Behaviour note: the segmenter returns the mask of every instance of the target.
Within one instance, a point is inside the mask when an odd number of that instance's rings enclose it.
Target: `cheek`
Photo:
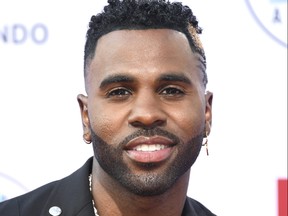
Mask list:
[[[107,143],[112,145],[116,145],[120,142],[121,142],[125,134],[120,135],[122,134],[120,133],[124,131],[123,126],[124,128],[127,123],[127,121],[125,121],[125,115],[119,110],[111,110],[108,106],[102,107],[94,107],[94,110],[93,114],[89,115],[91,128],[96,134],[98,136],[102,139]]]
[[[110,143],[113,136],[113,125],[114,125],[111,118],[107,116],[103,115],[90,115],[90,120],[91,128],[94,132],[98,136],[106,142]]]
[[[177,136],[181,137],[186,141],[199,135],[202,134],[205,123],[205,115],[204,111],[199,112],[199,109],[197,112],[193,109],[187,109],[183,110],[179,110],[171,115],[171,120],[176,128],[176,132]]]

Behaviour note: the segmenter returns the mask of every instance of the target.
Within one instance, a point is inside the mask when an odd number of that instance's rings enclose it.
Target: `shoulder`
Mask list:
[[[65,211],[66,215],[75,215],[74,212],[80,212],[87,205],[89,210],[94,208],[89,206],[90,203],[92,206],[91,197],[88,185],[88,176],[91,172],[92,164],[92,159],[89,159],[82,167],[70,175],[60,180],[49,183],[38,188],[32,191],[25,194],[0,203],[0,216],[17,216],[22,215],[37,216],[44,215],[48,214],[49,210],[52,206],[60,206],[63,211]],[[73,202],[73,210],[71,207],[71,202]],[[74,197],[76,193],[78,196]]]
[[[190,215],[205,216],[217,216],[214,214],[201,203],[196,200],[193,199],[189,197],[187,197],[184,208],[182,216]]]
[[[50,183],[43,186],[25,194],[11,199],[0,203],[0,215],[11,216],[15,216],[20,214],[20,210],[23,211],[21,210],[29,209],[29,214],[34,215],[38,214],[39,216],[41,213],[42,209],[45,204],[46,201],[55,187],[58,183],[58,181],[57,181]],[[23,213],[22,211],[21,214]]]

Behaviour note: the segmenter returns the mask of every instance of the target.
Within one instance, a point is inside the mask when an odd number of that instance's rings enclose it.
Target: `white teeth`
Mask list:
[[[134,148],[133,150],[140,151],[150,152],[160,150],[165,148],[165,146],[163,145],[158,144],[154,145],[150,145],[142,144],[144,145],[139,145]]]

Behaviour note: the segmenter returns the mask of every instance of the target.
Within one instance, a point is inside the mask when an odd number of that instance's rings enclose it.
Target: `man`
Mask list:
[[[202,143],[210,132],[211,118],[212,93],[204,91],[207,83],[205,55],[198,34],[202,33],[195,16],[189,8],[179,3],[170,3],[163,0],[109,0],[103,12],[91,18],[85,46],[84,66],[85,86],[87,96],[80,94],[77,99],[80,106],[83,128],[83,137],[86,143],[93,143],[94,157],[88,160],[84,166],[71,175],[59,181],[53,182],[22,196],[10,200],[0,204],[0,216],[20,215],[24,216],[43,215],[91,216],[95,215],[106,216],[120,215],[129,216],[178,216],[182,215],[205,216],[215,215],[194,199],[188,198],[186,194],[189,181],[190,169],[198,156]]]

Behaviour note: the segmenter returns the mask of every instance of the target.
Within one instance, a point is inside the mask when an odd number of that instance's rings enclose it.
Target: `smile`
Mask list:
[[[142,144],[144,145],[139,145],[133,148],[133,150],[137,151],[150,152],[158,151],[163,149],[167,148],[167,146],[158,144],[154,145],[150,145]]]
[[[158,136],[153,136],[155,137],[138,137],[130,141],[127,145],[125,150],[129,158],[133,161],[140,163],[156,163],[161,162],[168,159],[172,154],[174,148],[172,147],[175,145],[172,140],[171,140],[167,138]]]

